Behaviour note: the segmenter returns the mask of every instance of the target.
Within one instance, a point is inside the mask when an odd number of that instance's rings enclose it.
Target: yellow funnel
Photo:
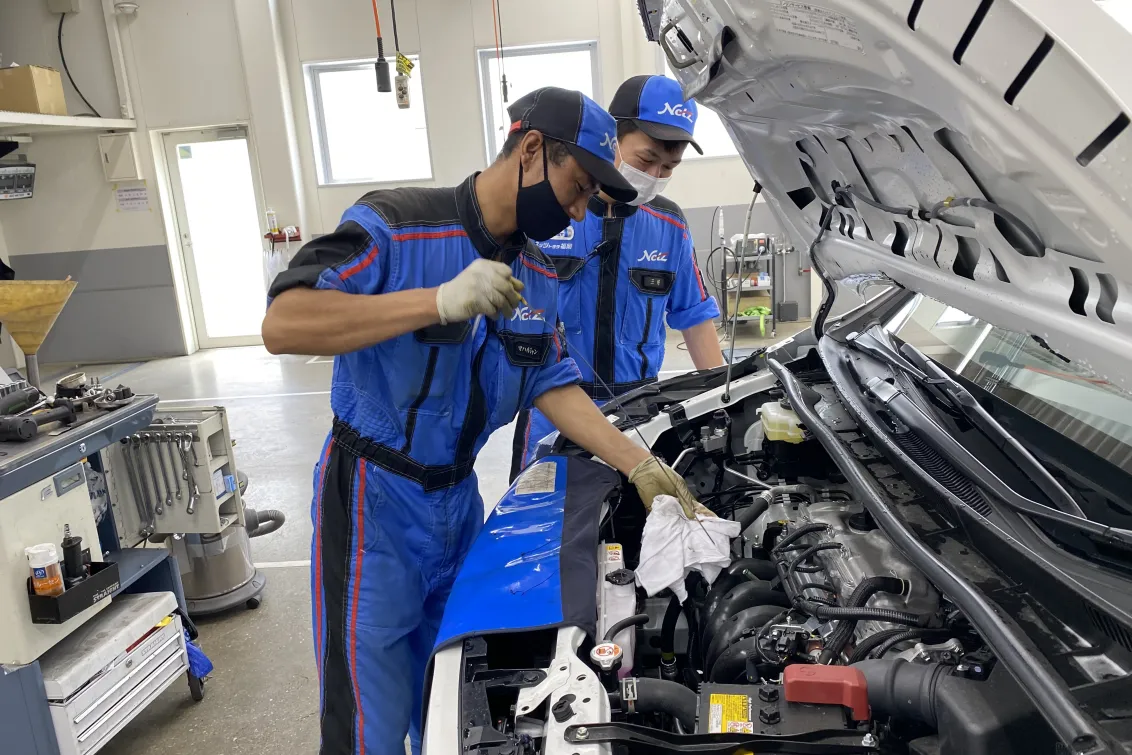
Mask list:
[[[28,358],[28,374],[31,383],[38,385],[38,365],[35,356],[64,306],[77,286],[77,281],[67,280],[63,281],[0,281],[0,322]]]

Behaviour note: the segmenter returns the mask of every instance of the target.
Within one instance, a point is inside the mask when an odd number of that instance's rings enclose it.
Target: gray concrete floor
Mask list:
[[[200,620],[201,645],[215,665],[203,703],[192,703],[186,684],[176,683],[101,751],[106,755],[147,755],[191,751],[219,755],[272,755],[318,751],[318,689],[311,644],[309,571],[311,471],[332,419],[328,401],[331,361],[296,357],[276,357],[257,347],[201,351],[191,356],[132,365],[105,365],[87,368],[88,374],[103,376],[106,383],[124,383],[138,392],[156,393],[171,406],[221,405],[227,407],[239,467],[251,478],[246,503],[253,507],[283,510],[288,520],[281,531],[253,541],[253,557],[268,577],[262,607]],[[512,428],[507,426],[493,435],[477,460],[476,469],[486,509],[490,509],[507,488]],[[679,333],[671,334],[661,377],[669,377],[692,368],[687,352],[678,348]],[[737,346],[761,346],[771,341],[757,339],[757,328],[741,327]],[[780,324],[779,340],[810,325],[806,322]],[[44,376],[56,377],[70,370],[62,364],[44,368]]]

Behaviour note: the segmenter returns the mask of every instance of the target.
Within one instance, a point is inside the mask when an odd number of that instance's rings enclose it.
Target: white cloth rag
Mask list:
[[[741,524],[735,521],[697,515],[695,519],[686,518],[678,500],[672,496],[660,495],[655,498],[643,531],[639,563],[636,572],[637,581],[650,597],[669,587],[683,604],[687,597],[684,584],[686,576],[694,570],[699,571],[710,584],[731,561],[730,540],[740,534]]]

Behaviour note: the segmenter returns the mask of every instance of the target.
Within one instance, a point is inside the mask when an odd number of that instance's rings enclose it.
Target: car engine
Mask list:
[[[679,420],[652,445],[684,478],[699,499],[719,516],[739,521],[742,533],[731,542],[731,563],[710,582],[696,571],[687,576],[685,601],[666,590],[649,597],[634,580],[646,514],[630,485],[607,509],[600,527],[596,637],[572,626],[476,639],[464,643],[461,701],[463,751],[480,755],[593,755],[645,753],[812,753],[891,752],[928,754],[1054,752],[1050,729],[964,617],[879,529],[823,448],[802,425],[773,381],[767,379],[762,392],[695,420]],[[830,385],[816,378],[809,389],[821,394],[818,411],[858,457],[884,469],[885,460],[858,431]],[[884,482],[895,498],[914,496],[911,486],[889,468]]]

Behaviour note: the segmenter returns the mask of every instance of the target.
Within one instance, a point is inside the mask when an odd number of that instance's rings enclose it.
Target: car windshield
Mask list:
[[[923,295],[918,295],[886,325],[890,332],[980,388],[1001,399],[1121,469],[1132,469],[1132,394],[1070,362],[1065,362],[1029,336],[992,325]]]

